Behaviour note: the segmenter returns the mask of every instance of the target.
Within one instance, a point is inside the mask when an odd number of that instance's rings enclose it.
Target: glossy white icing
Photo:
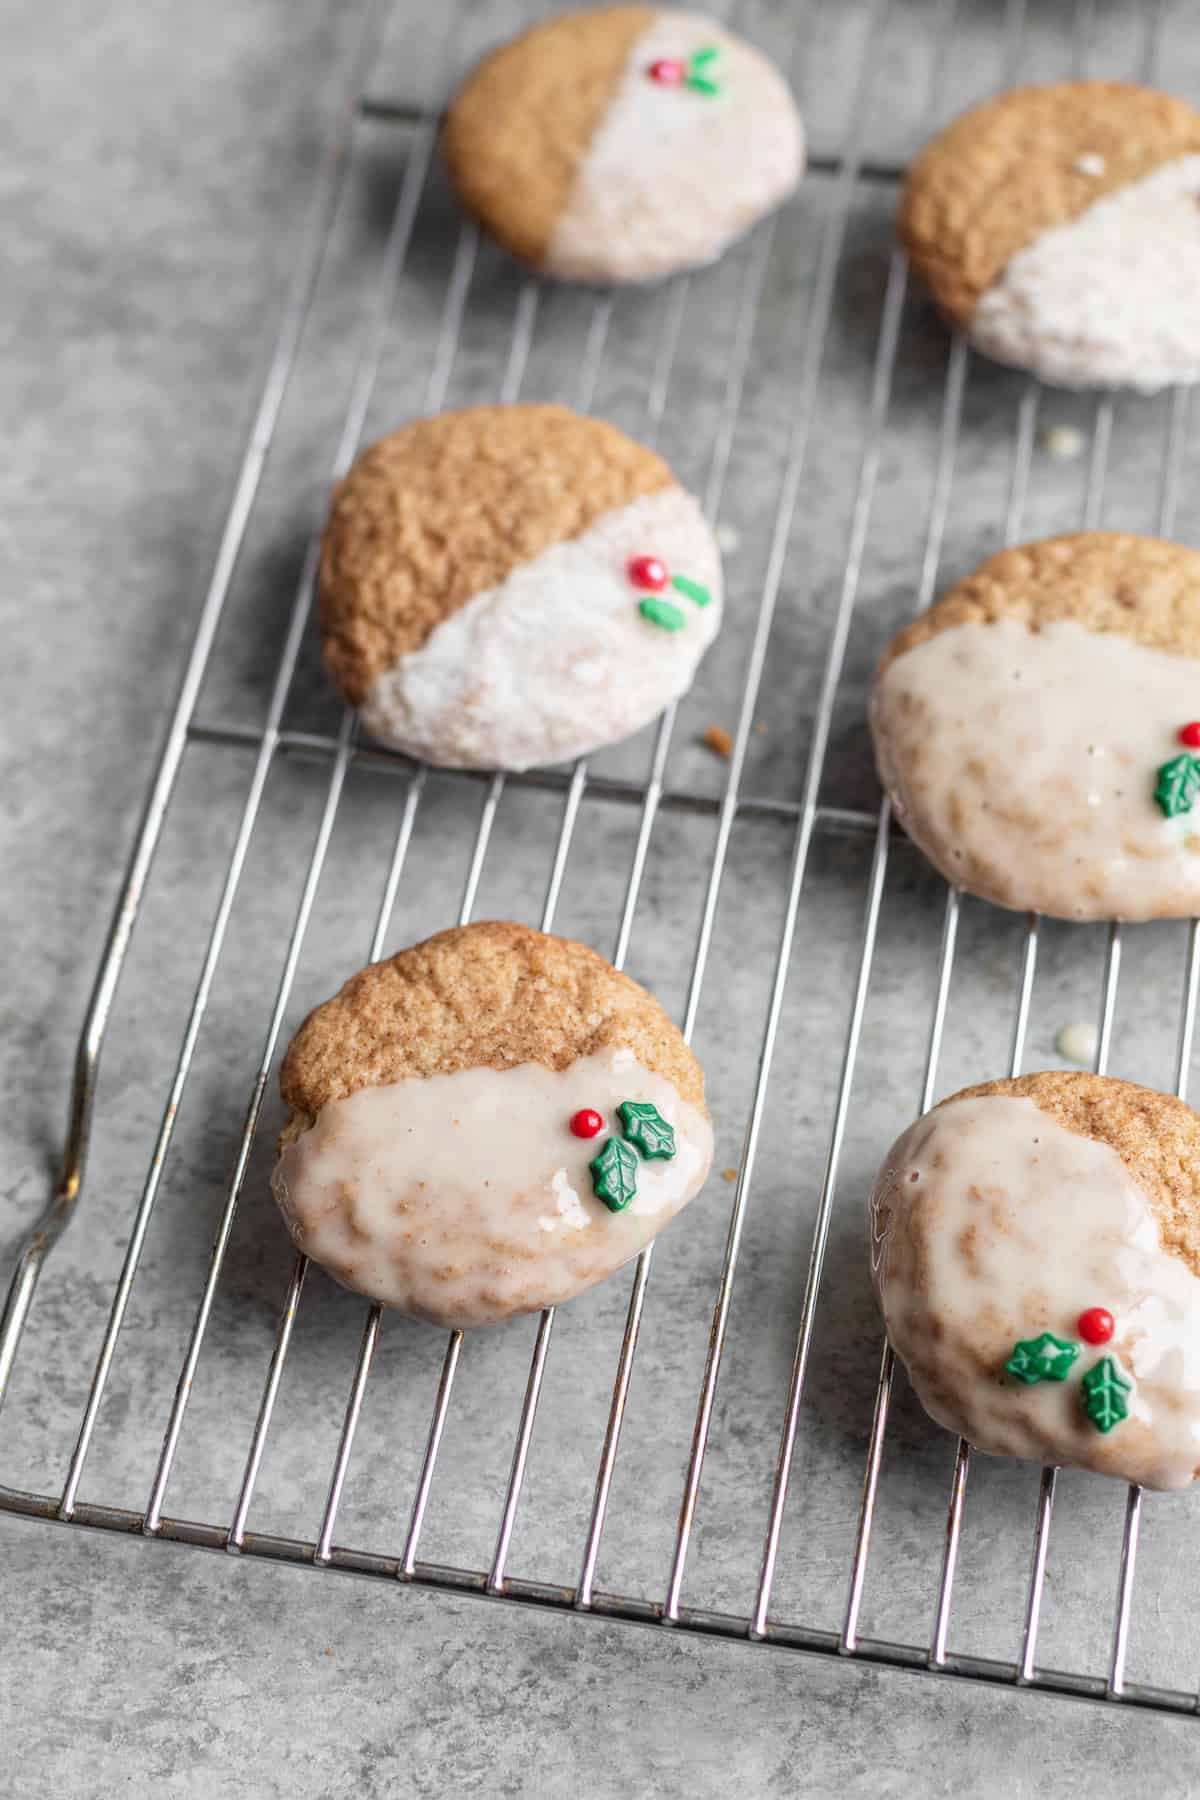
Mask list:
[[[1200,155],[1171,160],[1146,176],[1096,200],[1077,219],[1044,232],[1009,261],[998,280],[979,300],[969,327],[971,342],[998,360],[1031,369],[1048,382],[1071,387],[1118,385],[1151,393],[1171,383],[1190,383],[1200,378]],[[1101,159],[1092,157],[1083,173],[1102,174]]]
[[[560,1073],[531,1062],[503,1072],[485,1067],[365,1089],[325,1106],[312,1125],[282,1152],[271,1181],[274,1193],[297,1245],[345,1285],[427,1321],[450,1327],[475,1327],[566,1300],[606,1277],[639,1252],[702,1187],[712,1159],[712,1129],[706,1116],[626,1051],[579,1058]],[[588,1164],[620,1130],[615,1107],[624,1100],[651,1101],[675,1131],[676,1155],[669,1160],[637,1160],[637,1195],[616,1214],[595,1197]],[[572,1135],[568,1120],[586,1106],[605,1115],[605,1129],[591,1141]]]
[[[1035,632],[1016,619],[951,626],[891,662],[875,686],[870,713],[881,777],[904,827],[948,879],[1002,905],[1074,919],[1191,916],[1200,910],[1200,807],[1168,819],[1154,800],[1157,768],[1181,751],[1179,727],[1200,716],[1200,661],[1140,645],[1119,633],[1095,633],[1072,621],[1054,622]]]
[[[569,760],[638,731],[691,685],[697,666],[720,626],[722,607],[721,559],[713,533],[691,495],[674,485],[604,515],[577,537],[559,542],[472,599],[435,629],[426,642],[376,679],[362,709],[365,724],[374,735],[438,766],[520,769]],[[642,619],[626,565],[637,554],[651,554],[710,590],[706,608],[666,590],[685,617],[684,628],[669,632]]]
[[[870,1207],[872,1273],[889,1337],[929,1414],[984,1451],[1091,1468],[1160,1489],[1190,1484],[1200,1466],[1200,1282],[1181,1259],[1164,1249],[1148,1199],[1111,1147],[1064,1129],[1027,1098],[989,1096],[948,1102],[914,1123],[892,1147],[872,1193]],[[1076,1325],[1081,1311],[1105,1306],[1117,1321],[1114,1337],[1102,1347],[1083,1344],[1066,1380],[1024,1385],[1003,1371],[1014,1344],[1045,1332],[1080,1343]],[[1129,1417],[1104,1434],[1086,1417],[1080,1383],[1083,1374],[1107,1354],[1134,1378]]]
[[[759,52],[701,15],[664,9],[635,44],[619,84],[594,135],[544,257],[546,269],[560,277],[601,281],[641,281],[716,259],[735,238],[793,191],[805,163],[803,131],[793,97],[778,70]],[[711,46],[720,52],[708,70],[721,89],[715,96],[657,83],[646,72],[659,59],[686,61],[697,50]]]

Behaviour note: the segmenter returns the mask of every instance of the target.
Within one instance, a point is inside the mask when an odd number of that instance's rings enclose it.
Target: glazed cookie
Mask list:
[[[948,881],[1003,906],[1070,919],[1188,917],[1200,911],[1200,578],[1200,554],[1176,544],[1132,535],[1087,532],[1028,544],[993,556],[891,641],[870,696],[870,717],[880,775],[900,822]]]
[[[986,354],[1063,386],[1128,386],[1147,392],[1200,377],[1200,113],[1168,95],[1127,83],[1081,81],[1012,90],[964,114],[929,144],[909,171],[899,218],[900,239],[945,317]]]
[[[291,1110],[271,1185],[296,1245],[346,1286],[421,1319],[452,1328],[479,1326],[562,1302],[600,1281],[637,1254],[700,1191],[709,1170],[713,1143],[701,1068],[655,998],[587,947],[511,923],[486,922],[447,931],[360,972],[305,1020],[292,1042],[281,1070],[281,1094]]]
[[[792,192],[803,170],[804,148],[800,119],[787,85],[768,59],[703,15],[644,6],[620,6],[555,16],[488,55],[461,86],[447,113],[443,141],[447,164],[463,201],[492,235],[516,256],[557,277],[600,282],[638,282],[715,260],[738,236]]]
[[[338,688],[378,738],[439,766],[519,769],[571,759],[637,731],[686,690],[721,621],[721,562],[714,533],[664,461],[610,425],[549,404],[478,408],[419,420],[366,450],[335,490],[320,559],[320,621],[326,663]]]
[[[1200,1472],[1200,1118],[1175,1097],[1096,1074],[1051,1072],[967,1088],[915,1122],[891,1148],[870,1200],[872,1274],[889,1338],[930,1416],[983,1451],[1096,1470],[1158,1489],[1183,1488]]]

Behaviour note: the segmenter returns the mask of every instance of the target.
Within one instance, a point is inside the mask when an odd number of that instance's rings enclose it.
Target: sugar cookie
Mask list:
[[[987,354],[1066,387],[1127,386],[1147,392],[1200,377],[1200,114],[1184,102],[1137,85],[1103,81],[1076,81],[1012,90],[962,115],[926,147],[908,173],[898,227],[908,255],[945,316]]]
[[[376,737],[439,766],[519,769],[571,759],[638,731],[687,689],[721,622],[721,560],[714,533],[664,461],[608,424],[551,404],[477,408],[418,420],[366,450],[336,489],[321,551],[320,620],[326,662],[336,684]]]
[[[641,6],[619,6],[559,15],[527,31],[486,57],[462,85],[448,109],[443,140],[445,157],[461,198],[489,232],[514,254],[557,277],[603,282],[638,282],[713,260],[738,236],[792,192],[803,170],[804,148],[800,119],[788,87],[774,66],[751,46],[700,14]]]
[[[299,1027],[281,1068],[281,1092],[292,1113],[282,1135],[272,1189],[296,1244],[344,1285],[424,1320],[454,1328],[478,1326],[562,1302],[607,1277],[642,1249],[703,1187],[714,1143],[700,1066],[655,998],[588,947],[511,923],[483,922],[446,931],[356,975]]]
[[[1162,540],[1105,532],[1086,532],[1028,544],[993,556],[891,641],[870,696],[870,717],[880,775],[904,827],[948,880],[1001,905],[1070,919],[1192,917],[1200,906],[1200,553]]]
[[[1164,1490],[1188,1485],[1200,1471],[1200,1118],[1179,1099],[1122,1081],[1078,1072],[1050,1072],[965,1089],[911,1125],[890,1150],[869,1202],[872,1275],[890,1341],[907,1368],[916,1394],[933,1418],[983,1451],[1087,1468]]]

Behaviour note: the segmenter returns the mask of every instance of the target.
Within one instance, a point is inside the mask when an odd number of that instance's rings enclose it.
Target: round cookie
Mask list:
[[[1147,392],[1200,379],[1200,113],[1178,99],[1137,85],[1102,81],[1074,81],[1012,90],[962,115],[928,145],[909,170],[898,220],[901,242],[944,316],[987,355],[1032,371],[1048,382],[1070,387],[1127,386]]]
[[[1200,904],[1200,553],[1159,539],[1086,531],[1006,550],[990,558],[893,639],[880,665],[869,704],[879,775],[901,823],[948,881],[1003,906],[1070,919],[1144,919],[1195,915]]]
[[[319,610],[325,660],[336,685],[375,736],[436,766],[519,769],[575,758],[639,730],[686,690],[722,619],[720,549],[698,506],[662,459],[608,424],[551,404],[478,407],[419,420],[368,448],[335,490],[322,545]]]
[[[1084,1467],[1156,1488],[1183,1488],[1200,1472],[1200,1117],[1177,1098],[1119,1080],[1078,1072],[1049,1072],[967,1088],[917,1120],[891,1148],[869,1200],[872,1276],[890,1342],[908,1370],[916,1395],[933,1418],[988,1453]]]
[[[597,282],[639,282],[709,262],[792,191],[803,172],[804,148],[802,125],[789,89],[775,67],[752,47],[700,14],[641,6],[618,6],[555,16],[488,54],[463,84],[449,106],[443,134],[444,157],[463,202],[493,236],[515,255],[556,277]]]
[[[281,1093],[291,1111],[272,1180],[273,1192],[297,1246],[353,1290],[437,1325],[465,1329],[562,1302],[607,1277],[642,1249],[704,1185],[714,1146],[700,1066],[655,998],[584,945],[507,922],[483,922],[443,932],[359,973],[306,1019],[290,1045],[281,1070]]]

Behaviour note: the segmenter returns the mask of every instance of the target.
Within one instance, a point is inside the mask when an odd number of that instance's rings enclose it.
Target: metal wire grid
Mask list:
[[[81,1036],[64,1164],[49,1204],[19,1259],[0,1324],[0,1403],[13,1368],[42,1263],[78,1203],[92,1121],[96,1068],[135,919],[186,749],[192,741],[254,747],[257,754],[149,1168],[61,1494],[46,1496],[0,1487],[0,1507],[17,1513],[573,1611],[1094,1699],[1196,1711],[1195,1694],[1127,1682],[1125,1674],[1142,1494],[1130,1488],[1108,1670],[1101,1677],[1037,1666],[1037,1644],[1056,1489],[1056,1470],[1042,1473],[1021,1644],[1016,1662],[952,1654],[947,1646],[971,1452],[959,1443],[946,1516],[944,1550],[928,1645],[868,1639],[859,1625],[893,1385],[894,1359],[884,1346],[843,1623],[839,1633],[788,1623],[770,1615],[817,1304],[877,940],[891,834],[888,805],[875,816],[830,808],[819,802],[833,715],[871,520],[907,286],[903,260],[890,259],[843,574],[799,804],[759,799],[741,792],[745,760],[807,454],[815,400],[854,188],[864,170],[864,133],[885,0],[870,0],[843,151],[823,164],[836,181],[834,203],[825,224],[767,563],[724,792],[719,799],[667,788],[675,708],[660,723],[644,783],[599,780],[582,761],[570,772],[486,778],[459,919],[471,917],[501,794],[510,783],[559,793],[563,808],[540,923],[551,930],[584,795],[590,792],[641,808],[612,960],[625,962],[656,817],[664,807],[715,813],[716,831],[682,1023],[689,1039],[695,1027],[734,824],[744,816],[784,816],[793,828],[789,883],[665,1593],[660,1602],[597,1591],[595,1580],[652,1264],[652,1245],[636,1266],[577,1582],[571,1587],[513,1578],[506,1573],[554,1326],[553,1309],[540,1316],[493,1553],[486,1571],[423,1562],[418,1555],[457,1370],[463,1334],[449,1335],[403,1550],[386,1557],[334,1545],[339,1510],[381,1324],[379,1307],[369,1308],[317,1535],[310,1542],[249,1531],[247,1523],[300,1302],[307,1263],[295,1260],[233,1516],[228,1526],[170,1518],[163,1508],[276,1049],[348,770],[353,759],[388,767],[408,783],[367,958],[380,955],[411,843],[427,775],[391,753],[359,745],[353,715],[345,713],[334,736],[283,730],[283,720],[312,598],[317,540],[310,542],[285,633],[265,720],[258,732],[201,724],[194,715],[346,178],[364,77],[373,64],[384,0],[374,0],[351,61],[349,93],[316,195],[192,649]],[[768,1525],[752,1610],[743,1617],[686,1606],[681,1599],[804,878],[815,832],[836,829],[874,834],[863,938],[780,1435]],[[81,1502],[77,1495],[271,765],[284,751],[324,758],[330,764],[325,796],[264,1041],[231,1179],[150,1491],[143,1513]],[[331,474],[348,466],[363,430],[435,144],[436,119],[417,119]],[[718,427],[713,441],[703,501],[710,518],[719,515],[774,231],[761,230],[744,269]],[[969,354],[960,340],[950,349],[917,606],[934,596],[958,443]],[[446,399],[478,245],[471,225],[461,227],[425,398],[427,411]],[[959,927],[960,894],[947,891],[920,1110],[934,1100]],[[643,438],[654,443],[666,408],[689,282],[668,289],[646,404]],[[1006,540],[1021,535],[1041,390],[1027,383],[1018,411],[1005,523]],[[520,286],[499,399],[519,397],[542,298],[532,278]],[[1178,391],[1169,406],[1159,502],[1160,530],[1170,533],[1179,493],[1188,397]],[[1095,401],[1084,524],[1098,521],[1113,430],[1113,402]],[[1176,1090],[1184,1095],[1192,1052],[1200,969],[1200,936],[1192,923],[1178,1037]],[[612,299],[595,298],[574,401],[584,411],[592,404],[610,327]],[[1028,921],[1012,1032],[1011,1072],[1021,1069],[1039,942],[1037,918]],[[1107,1066],[1121,961],[1121,927],[1108,930],[1096,1068]],[[930,102],[949,54],[958,0],[940,0]],[[1014,74],[1020,62],[1025,4],[1010,0],[1006,12],[1007,63]],[[1154,71],[1165,5],[1145,11],[1143,76]],[[1093,25],[1088,3],[1076,9],[1076,43],[1082,61]]]

